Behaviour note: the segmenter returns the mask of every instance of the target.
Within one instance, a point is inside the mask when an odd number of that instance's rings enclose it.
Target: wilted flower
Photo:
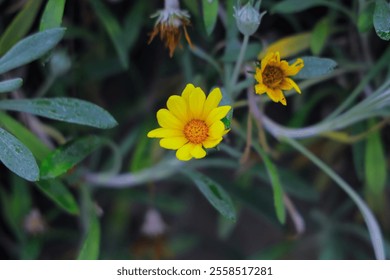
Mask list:
[[[34,208],[25,217],[23,225],[25,230],[30,234],[34,235],[41,234],[45,232],[47,228],[46,224],[42,216],[40,211],[38,209]]]
[[[256,94],[261,94],[265,93],[275,102],[280,102],[284,105],[288,105],[282,91],[285,90],[289,90],[293,88],[299,93],[301,93],[299,86],[288,76],[293,76],[297,74],[304,66],[303,60],[299,58],[290,66],[286,60],[280,60],[280,56],[279,52],[271,52],[266,55],[264,59],[261,60],[261,67],[256,67],[255,79],[259,83],[255,85],[255,90]]]
[[[164,9],[157,12],[151,16],[152,18],[157,17],[157,19],[153,31],[149,35],[150,37],[148,43],[149,45],[155,37],[160,33],[160,39],[165,43],[165,47],[169,49],[169,54],[171,58],[175,50],[180,41],[182,30],[184,31],[184,35],[189,45],[192,47],[192,43],[188,34],[186,27],[190,25],[190,16],[188,11],[180,9],[178,0],[166,0]]]
[[[202,148],[212,148],[218,145],[222,141],[223,137],[228,131],[221,120],[225,117],[231,108],[231,106],[218,106],[222,98],[222,94],[219,88],[215,88],[207,97],[201,88],[188,84],[180,96],[176,95],[171,96],[167,102],[168,109],[160,109],[157,113],[157,118],[158,122],[161,127],[150,131],[147,136],[153,138],[162,138],[160,141],[160,146],[167,149],[177,150],[176,157],[180,160],[186,161],[195,158],[199,159],[205,157],[206,151]]]

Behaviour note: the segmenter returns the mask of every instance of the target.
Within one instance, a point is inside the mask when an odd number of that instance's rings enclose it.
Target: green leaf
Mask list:
[[[207,34],[209,35],[213,32],[217,20],[218,12],[219,1],[217,0],[202,0],[202,2],[203,18]]]
[[[124,34],[120,25],[116,19],[100,0],[91,0],[89,1],[93,8],[95,12],[99,18],[107,32],[115,48],[122,66],[126,69],[128,68],[128,55],[127,50],[125,45]]]
[[[305,57],[302,57],[302,58],[304,62],[304,66],[298,74],[294,76],[294,78],[299,79],[309,79],[319,77],[328,74],[333,71],[337,64],[334,60],[327,58],[322,58],[316,57],[309,56]]]
[[[318,21],[314,28],[312,32],[312,35],[310,39],[310,46],[312,51],[314,55],[319,55],[324,47],[325,44],[330,33],[330,26],[329,19],[327,18],[323,18],[322,20]]]
[[[65,4],[66,0],[48,0],[41,18],[39,30],[42,31],[53,28],[60,27],[62,22],[62,19],[64,11]]]
[[[257,143],[253,143],[253,146],[256,151],[261,157],[263,160],[273,189],[274,205],[277,216],[280,223],[284,224],[286,219],[285,208],[283,198],[283,191],[277,170],[275,166],[264,151],[261,148]]]
[[[0,125],[19,139],[33,154],[38,160],[42,160],[50,151],[50,149],[42,143],[42,141],[34,134],[20,123],[9,116],[5,112],[0,111]]]
[[[208,177],[195,171],[191,170],[183,170],[182,172],[195,183],[195,184],[201,192],[215,209],[218,210],[221,215],[230,220],[236,221],[236,211],[230,197],[226,191],[217,183]]]
[[[0,74],[26,64],[41,57],[56,45],[62,38],[64,36],[65,30],[64,28],[54,28],[41,32],[37,33],[25,38],[19,42],[0,59]]]
[[[388,41],[390,40],[390,5],[387,1],[383,0],[376,0],[376,4],[374,12],[373,22],[377,35],[382,39]]]
[[[22,143],[16,138],[0,127],[0,159],[6,167],[19,176],[29,181],[37,181],[39,178],[39,170],[36,162],[30,150]]]
[[[272,13],[294,13],[303,11],[307,9],[315,7],[323,4],[324,0],[286,0],[278,3],[272,8]]]
[[[42,181],[36,182],[36,186],[49,198],[62,209],[71,214],[75,215],[79,214],[79,208],[72,194],[62,182],[57,180],[40,180]]]
[[[86,237],[79,254],[78,259],[79,260],[97,260],[99,256],[100,238],[100,225],[98,220],[96,216],[93,216],[90,223],[89,230]]]
[[[357,25],[359,32],[364,33],[370,30],[373,26],[373,16],[375,8],[375,4],[373,1],[372,3],[368,3],[365,7],[360,13],[358,17]]]
[[[0,101],[0,109],[15,111],[25,112],[44,117],[71,123],[73,123],[90,126],[103,129],[111,128],[117,125],[117,123],[113,117],[106,111],[100,107],[92,103],[73,98],[38,98],[36,99],[31,99],[6,100]]]
[[[51,179],[63,174],[73,167],[78,163],[103,144],[103,139],[92,135],[93,136],[88,136],[69,142],[53,151],[41,162],[40,169],[40,175],[41,179]]]
[[[382,195],[384,191],[386,183],[387,175],[387,169],[386,156],[381,138],[380,132],[374,132],[367,137],[365,153],[365,174],[367,189],[369,193],[376,195]]]
[[[10,92],[15,90],[21,87],[23,83],[23,80],[20,78],[14,78],[16,79],[12,79],[0,82],[0,93]]]
[[[232,107],[231,108],[227,115],[222,119],[221,120],[224,124],[225,125],[225,129],[230,129],[233,115],[233,107],[232,102],[233,104],[231,97],[227,94],[225,89],[223,88],[221,88],[222,98],[221,102],[220,100],[219,106],[223,106],[227,105]]]
[[[25,36],[31,27],[38,12],[42,2],[42,0],[29,0],[24,6],[23,8],[14,19],[4,32],[0,39],[0,55],[2,55],[6,52],[24,36]]]

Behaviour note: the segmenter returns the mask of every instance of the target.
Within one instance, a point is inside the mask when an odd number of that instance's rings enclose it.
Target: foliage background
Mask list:
[[[33,132],[48,150],[72,140],[77,141],[75,166],[61,167],[56,181],[45,181],[40,158],[32,151],[41,168],[41,185],[20,178],[2,165],[0,179],[1,210],[0,223],[0,257],[15,259],[335,259],[373,259],[374,255],[368,232],[359,209],[329,176],[285,141],[278,141],[268,131],[264,131],[269,146],[252,150],[245,161],[241,160],[245,149],[248,111],[244,86],[234,104],[233,132],[229,133],[220,149],[203,160],[194,160],[184,166],[210,178],[230,195],[237,220],[233,222],[219,214],[195,186],[191,177],[177,171],[182,168],[172,154],[160,148],[157,141],[146,138],[146,133],[157,125],[155,115],[171,94],[179,94],[187,83],[199,85],[207,92],[214,86],[223,87],[227,79],[218,73],[215,66],[228,73],[232,71],[243,38],[234,27],[226,31],[222,18],[233,19],[231,15],[234,1],[219,1],[221,12],[211,35],[207,34],[203,20],[202,1],[181,1],[181,7],[190,11],[192,24],[188,31],[196,48],[190,49],[184,40],[171,59],[158,38],[148,45],[148,33],[153,29],[154,21],[148,17],[163,6],[163,1],[140,1],[67,0],[61,22],[62,12],[50,22],[67,28],[64,37],[55,48],[35,62],[2,74],[2,80],[19,77],[23,78],[23,87],[1,96],[2,100],[25,98],[32,100],[40,96],[78,98],[98,105],[108,111],[118,123],[115,128],[104,130],[41,118],[36,129],[24,114],[12,112],[0,113],[1,126],[30,148],[35,145],[29,137],[21,139],[14,123],[6,125],[8,115]],[[389,41],[379,39],[372,24],[376,1],[299,1],[308,5],[300,10],[295,4],[290,12],[280,8],[281,1],[263,0],[260,8],[267,11],[257,32],[251,37],[245,58],[246,64],[253,67],[258,54],[269,44],[287,36],[310,31],[313,38],[298,54],[332,58],[339,66],[325,77],[301,81],[302,95],[289,97],[287,107],[265,101],[264,112],[268,117],[285,126],[298,128],[318,123],[329,115],[361,85],[358,97],[353,103],[358,104],[383,85],[389,86]],[[300,142],[347,182],[363,198],[374,213],[382,232],[386,257],[390,255],[389,183],[388,110],[379,117],[371,115],[342,129],[340,133],[317,134]],[[4,42],[15,42],[41,30],[44,11],[50,1],[6,1],[0,1],[0,33],[3,39],[7,30],[27,5],[36,5],[35,12],[30,8]],[[264,163],[263,148],[277,171],[283,190],[289,197],[284,199],[287,210],[285,225],[279,222],[275,212],[273,188]],[[129,187],[115,188],[92,176],[108,173],[138,175],[139,184]],[[163,221],[163,234],[147,235],[144,230],[146,215],[153,209],[157,210],[157,224]],[[53,172],[53,164],[49,162],[47,173]],[[305,224],[304,229],[299,227],[300,218]],[[244,137],[238,136],[240,130],[244,130]],[[243,74],[240,80],[248,82]]]

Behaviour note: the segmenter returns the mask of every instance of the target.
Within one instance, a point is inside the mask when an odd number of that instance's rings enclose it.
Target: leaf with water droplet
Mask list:
[[[0,109],[30,113],[36,115],[56,120],[90,126],[102,129],[106,129],[111,128],[117,125],[117,123],[113,117],[105,110],[98,106],[89,102],[73,98],[39,98],[37,99],[29,99],[7,100],[0,101]]]
[[[25,179],[29,181],[37,181],[39,178],[39,170],[36,162],[30,150],[22,143],[16,138],[5,130],[0,127],[0,159],[6,167],[16,174]]]

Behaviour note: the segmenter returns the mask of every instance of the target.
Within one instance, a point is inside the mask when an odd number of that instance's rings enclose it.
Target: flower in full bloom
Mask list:
[[[186,27],[190,25],[190,16],[187,10],[180,10],[179,4],[177,0],[171,0],[169,1],[165,0],[165,9],[159,11],[151,16],[152,18],[157,17],[153,31],[149,35],[150,37],[148,43],[149,45],[155,37],[160,33],[160,39],[165,43],[165,47],[169,49],[169,54],[171,58],[175,50],[180,41],[182,30],[184,31],[184,35],[189,45],[192,47],[192,43],[188,34]]]
[[[255,90],[256,94],[261,94],[265,93],[275,102],[279,102],[286,106],[287,104],[285,97],[283,94],[283,90],[289,90],[293,88],[299,93],[301,93],[299,86],[288,76],[294,76],[304,67],[304,63],[302,59],[299,58],[292,64],[290,66],[286,60],[280,60],[280,56],[279,52],[271,52],[266,55],[261,61],[261,66],[256,68],[255,79],[259,83],[255,85]]]
[[[201,88],[188,84],[183,91],[181,95],[174,95],[170,96],[167,102],[167,109],[160,109],[157,113],[157,121],[161,127],[151,131],[146,135],[151,138],[161,138],[160,142],[160,146],[167,149],[176,150],[176,157],[180,160],[186,161],[194,158],[199,159],[205,157],[206,153],[205,148],[212,148],[218,145],[222,141],[223,137],[228,131],[221,120],[225,117],[231,108],[231,106],[218,106],[222,98],[222,94],[219,88],[215,88],[207,97]]]

